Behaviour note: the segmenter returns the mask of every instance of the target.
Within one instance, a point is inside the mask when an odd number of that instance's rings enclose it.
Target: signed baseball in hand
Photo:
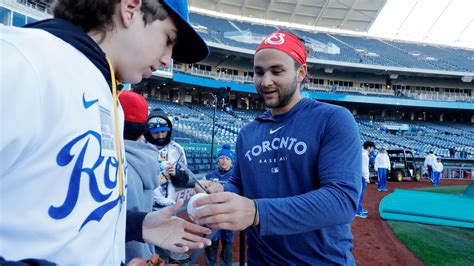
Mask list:
[[[208,194],[204,193],[198,193],[194,195],[190,198],[190,199],[187,204],[187,210],[188,216],[192,219],[190,220],[194,220],[193,217],[194,208],[193,205],[194,201],[195,201],[198,199],[208,196]],[[196,208],[196,210],[205,207],[203,206]]]

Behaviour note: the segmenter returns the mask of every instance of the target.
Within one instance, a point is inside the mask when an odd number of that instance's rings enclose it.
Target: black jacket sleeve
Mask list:
[[[184,170],[180,169],[179,170],[177,166],[175,176],[171,176],[171,180],[172,184],[176,187],[186,187],[187,184],[189,180],[189,176],[188,175]]]
[[[147,214],[146,212],[139,212],[127,210],[126,219],[126,242],[135,241],[136,241],[144,243],[142,232],[142,228],[143,222],[144,219]]]

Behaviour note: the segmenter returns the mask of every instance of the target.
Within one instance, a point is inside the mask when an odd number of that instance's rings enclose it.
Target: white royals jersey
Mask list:
[[[120,201],[113,104],[113,99],[108,84],[98,69],[80,52],[65,42],[42,30],[11,27],[0,27],[0,50],[2,54],[0,112],[0,255],[9,260],[18,260],[28,258],[44,259],[60,264],[93,265],[119,265],[124,259],[126,205]],[[118,106],[119,120],[119,134],[123,133],[123,110]],[[127,182],[124,175],[123,187]]]

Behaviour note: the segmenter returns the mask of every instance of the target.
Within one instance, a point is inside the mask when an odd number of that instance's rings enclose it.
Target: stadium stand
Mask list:
[[[366,140],[374,140],[378,147],[384,147],[388,149],[408,149],[414,151],[415,156],[422,157],[430,151],[443,157],[449,157],[449,147],[456,146],[459,156],[463,151],[467,159],[474,159],[474,129],[466,125],[457,123],[446,123],[442,124],[422,121],[374,121],[366,119],[358,118],[356,120],[360,130],[362,144]],[[189,143],[210,144],[211,140],[213,108],[195,104],[180,104],[152,99],[148,99],[150,108],[161,108],[173,117],[175,128],[175,140],[184,144]],[[216,116],[216,121],[215,145],[219,146],[226,142],[235,145],[238,132],[245,124],[252,120],[258,115],[264,112],[264,110],[251,110],[239,109],[230,114],[218,109]],[[190,163],[190,169],[196,173],[203,173],[210,170],[210,153],[189,151],[187,155]],[[392,130],[394,128],[406,126],[406,130]]]
[[[326,45],[335,44],[341,51],[337,53],[329,53],[318,51],[313,51],[313,57],[320,59],[375,65],[440,70],[463,71],[474,72],[474,51],[430,45],[423,45],[412,43],[406,43],[360,37],[321,33],[298,30],[291,30],[307,41],[307,44]],[[257,47],[258,42],[250,43],[243,41],[239,41],[229,37],[237,34],[250,35],[259,40],[276,29],[274,26],[262,25],[213,17],[196,13],[190,13],[190,20],[198,31],[210,42],[253,50]],[[20,26],[38,20],[14,11],[1,6],[0,11],[0,20],[2,24]],[[44,17],[50,16],[47,6],[44,2],[35,3],[31,1],[19,0],[18,3],[30,7],[36,12],[42,12]]]
[[[333,54],[317,51],[313,51],[313,57],[320,59],[375,65],[440,70],[465,71],[474,71],[474,55],[472,51],[460,49],[450,49],[428,45],[424,45],[409,43],[405,43],[360,37],[310,32],[299,30],[291,30],[301,37],[309,44],[316,42],[325,45],[333,44],[340,48],[340,53]],[[226,37],[227,33],[240,33],[243,35],[250,33],[257,38],[262,38],[275,30],[276,27],[252,24],[245,22],[234,21],[211,17],[195,13],[190,13],[190,19],[195,26],[205,28],[204,37],[209,41],[232,46],[253,50],[257,47],[257,43],[248,43],[231,39]]]

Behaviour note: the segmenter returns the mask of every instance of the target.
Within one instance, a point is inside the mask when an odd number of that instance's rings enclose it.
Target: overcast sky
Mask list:
[[[435,43],[466,47],[474,49],[474,0],[388,0],[385,6],[377,18],[369,31],[369,35],[378,36],[388,38],[409,40],[423,42]]]

